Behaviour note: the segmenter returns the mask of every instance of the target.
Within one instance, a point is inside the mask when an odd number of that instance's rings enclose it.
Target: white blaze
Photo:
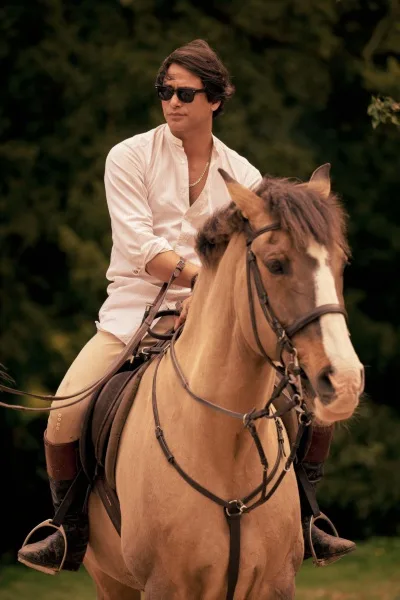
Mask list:
[[[327,358],[336,372],[333,378],[339,388],[348,386],[355,387],[354,392],[358,391],[361,385],[361,372],[362,366],[351,343],[345,317],[337,312],[320,316],[320,322],[323,344]],[[316,302],[316,307],[326,304],[339,304],[333,273],[328,263],[329,254],[325,247],[313,241],[307,249],[307,253],[317,261],[317,265],[314,277]]]

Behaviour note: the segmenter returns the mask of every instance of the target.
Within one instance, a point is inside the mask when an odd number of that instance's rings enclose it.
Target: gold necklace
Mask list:
[[[191,183],[189,183],[189,188],[191,188],[198,184],[201,181],[205,174],[210,163],[210,160],[208,160],[203,171],[201,175],[195,182]]]

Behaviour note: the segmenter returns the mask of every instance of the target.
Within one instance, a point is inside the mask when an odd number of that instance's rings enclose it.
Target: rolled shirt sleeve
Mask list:
[[[120,253],[124,255],[131,267],[133,275],[139,275],[143,273],[147,263],[160,253],[173,250],[169,242],[163,237],[155,235],[153,229],[153,216],[148,201],[148,194],[145,184],[145,175],[146,167],[139,149],[132,148],[122,142],[112,148],[107,157],[104,176],[107,204],[111,219],[113,243]]]

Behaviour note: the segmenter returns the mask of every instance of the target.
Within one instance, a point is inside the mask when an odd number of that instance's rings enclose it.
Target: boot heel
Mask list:
[[[18,561],[36,570],[53,575],[58,573],[62,570],[69,570],[76,571],[82,563],[87,547],[89,531],[87,514],[84,509],[89,483],[79,461],[78,446],[78,441],[69,442],[64,444],[53,444],[48,441],[45,434],[45,449],[47,469],[55,514],[53,518],[43,522],[32,530],[27,537],[18,553]],[[31,537],[37,530],[47,526],[56,530],[43,540],[32,543],[28,543]]]

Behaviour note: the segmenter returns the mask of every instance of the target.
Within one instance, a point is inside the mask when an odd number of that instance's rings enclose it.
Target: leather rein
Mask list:
[[[180,258],[169,280],[162,285],[153,304],[147,306],[140,326],[122,352],[111,365],[102,377],[78,391],[71,394],[60,396],[56,396],[49,394],[36,394],[13,388],[8,385],[0,384],[0,391],[6,392],[14,395],[31,397],[39,400],[57,402],[78,398],[70,402],[63,404],[62,409],[81,402],[101,389],[111,378],[115,374],[121,369],[126,362],[136,355],[138,348],[143,337],[148,333],[154,338],[163,340],[170,339],[170,335],[166,336],[153,332],[151,328],[154,320],[159,317],[166,315],[180,314],[175,311],[160,311],[161,306],[170,287],[183,270],[185,266],[185,260]],[[5,403],[0,401],[0,407],[8,408],[14,410],[26,412],[48,412],[56,410],[60,410],[58,406],[47,407],[43,408],[23,406],[19,405]],[[10,384],[14,382],[2,368],[4,366],[0,364],[0,378]]]
[[[102,378],[77,392],[66,396],[58,396],[29,393],[1,384],[0,390],[17,395],[24,395],[47,401],[62,401],[73,398],[78,399],[63,405],[64,407],[79,403],[98,390],[135,354],[144,335],[148,332],[155,338],[162,340],[171,339],[170,345],[154,348],[154,352],[159,354],[153,378],[152,391],[152,402],[156,437],[166,458],[186,482],[200,493],[222,507],[229,526],[230,536],[230,544],[228,570],[228,588],[226,600],[233,600],[239,573],[240,553],[240,527],[242,514],[248,513],[268,501],[277,489],[294,462],[305,429],[311,423],[313,416],[306,406],[303,397],[297,352],[290,339],[299,331],[325,314],[339,313],[347,317],[344,307],[338,304],[327,304],[317,307],[285,328],[280,323],[273,311],[263,284],[256,257],[251,248],[253,241],[262,234],[280,229],[279,223],[275,223],[255,231],[246,223],[247,242],[246,273],[248,297],[253,332],[260,353],[277,372],[280,379],[271,396],[261,410],[252,409],[249,413],[242,414],[217,405],[195,394],[191,389],[179,364],[175,350],[175,343],[182,331],[182,327],[173,334],[162,335],[151,331],[151,326],[155,318],[165,313],[158,312],[169,288],[185,267],[185,261],[180,259],[168,282],[163,284],[153,304],[147,308],[141,325],[122,353],[110,367]],[[194,400],[231,417],[242,420],[244,426],[250,433],[256,446],[262,467],[262,481],[254,490],[244,497],[230,500],[221,498],[198,483],[182,469],[168,447],[161,425],[157,405],[157,374],[162,359],[169,348],[173,366],[182,386]],[[252,283],[252,278],[263,314],[276,336],[280,353],[281,364],[277,365],[265,351],[258,332]],[[273,419],[276,427],[278,446],[277,456],[271,471],[254,423],[260,418]],[[298,414],[299,426],[296,438],[290,449],[290,455],[286,457],[284,446],[283,428],[279,418],[293,408]],[[276,412],[271,411],[271,406],[276,398],[288,389],[293,392],[286,407]],[[37,408],[8,404],[0,401],[0,406],[21,411],[45,411],[58,410],[58,407]],[[287,460],[269,491],[267,487],[278,473],[279,465],[284,456]],[[13,380],[1,370],[0,376],[8,382]],[[283,359],[284,350],[290,355],[290,361],[286,363]],[[150,354],[151,350],[143,353]]]
[[[272,308],[262,280],[256,257],[252,250],[252,242],[261,235],[280,228],[279,224],[275,223],[254,232],[246,222],[247,242],[246,273],[248,297],[252,327],[257,345],[262,355],[277,372],[280,377],[280,381],[262,410],[254,409],[245,414],[239,413],[217,405],[199,396],[192,391],[176,356],[175,343],[183,328],[174,333],[170,345],[160,349],[153,378],[152,391],[152,403],[156,437],[166,458],[184,480],[194,489],[223,508],[229,526],[230,540],[228,571],[228,586],[226,600],[233,600],[239,574],[240,558],[241,521],[242,515],[250,512],[267,502],[278,488],[283,479],[295,460],[305,429],[312,421],[313,416],[306,406],[303,397],[297,352],[290,339],[299,331],[325,314],[339,313],[348,318],[344,307],[338,304],[325,304],[314,309],[285,328],[281,325]],[[161,425],[157,403],[157,377],[160,364],[168,350],[176,374],[182,386],[194,400],[214,410],[236,419],[240,419],[253,438],[262,465],[262,481],[254,490],[244,497],[228,500],[221,498],[203,486],[189,475],[179,464],[169,448]],[[262,311],[267,321],[277,338],[281,363],[279,367],[265,352],[258,332],[252,283],[252,277]],[[254,422],[260,418],[273,419],[276,427],[278,446],[277,457],[271,470]],[[286,457],[284,445],[283,428],[279,417],[293,409],[298,413],[299,426],[296,438],[290,449],[290,454]],[[287,406],[279,411],[273,412],[271,406],[276,398],[288,388],[292,390],[292,394]],[[271,489],[266,489],[278,473],[279,465],[283,457],[287,458]],[[286,363],[283,359],[284,350],[290,355],[290,361]]]

